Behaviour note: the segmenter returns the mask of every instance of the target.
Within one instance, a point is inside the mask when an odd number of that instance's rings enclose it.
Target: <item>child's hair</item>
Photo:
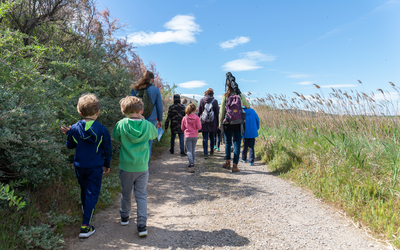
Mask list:
[[[209,88],[205,91],[204,96],[208,95],[213,96],[214,94],[214,92],[212,88]]]
[[[134,96],[128,96],[120,100],[121,112],[126,115],[128,115],[134,113],[140,113],[140,112],[144,107],[142,100]]]
[[[135,85],[130,86],[135,90],[138,90],[143,89],[147,87],[147,85],[151,84],[151,80],[154,79],[154,73],[150,71],[147,70],[143,75],[143,77],[139,79],[139,80],[138,84],[134,86]]]
[[[81,115],[85,117],[94,115],[99,111],[101,107],[100,103],[98,99],[95,94],[89,93],[81,96],[78,101],[77,108],[78,112],[82,114]]]
[[[190,114],[194,111],[196,110],[196,106],[195,105],[191,103],[192,104],[190,104],[186,107],[185,114],[189,115]]]

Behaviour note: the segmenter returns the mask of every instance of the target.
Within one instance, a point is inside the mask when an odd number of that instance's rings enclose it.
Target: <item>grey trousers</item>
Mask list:
[[[198,138],[199,137],[188,137],[187,139],[186,137],[186,142],[187,154],[189,162],[189,164],[192,163],[194,164],[195,156],[195,149]]]
[[[140,172],[129,172],[122,170],[119,171],[122,189],[121,205],[120,212],[121,217],[129,217],[132,205],[132,190],[133,190],[135,197],[137,205],[137,225],[146,225],[147,219],[147,185],[148,181],[149,173],[148,171]]]

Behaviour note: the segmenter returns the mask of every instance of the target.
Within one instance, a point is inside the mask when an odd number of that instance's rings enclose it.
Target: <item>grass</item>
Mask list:
[[[317,94],[306,97],[297,93],[297,98],[288,99],[283,96],[270,95],[266,98],[258,99],[256,110],[262,122],[262,128],[259,132],[261,139],[256,148],[257,155],[273,170],[282,176],[312,190],[316,196],[345,211],[347,215],[377,238],[395,247],[400,247],[400,223],[397,219],[400,215],[400,187],[398,181],[400,166],[399,142],[397,138],[399,134],[398,119],[392,116],[398,113],[397,104],[389,98],[388,94],[382,90],[383,98],[375,98],[371,95],[351,91],[347,92],[333,89],[328,98],[324,98]],[[393,88],[398,92],[397,87],[390,83]]]

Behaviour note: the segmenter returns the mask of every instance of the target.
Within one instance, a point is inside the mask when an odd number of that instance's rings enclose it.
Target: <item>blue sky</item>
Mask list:
[[[224,92],[225,72],[230,71],[235,76],[242,93],[252,92],[252,97],[263,97],[267,94],[283,94],[289,97],[295,97],[294,91],[307,95],[321,92],[312,85],[318,83],[323,93],[331,92],[330,87],[369,93],[381,88],[395,95],[388,81],[400,86],[400,0],[370,0],[302,1],[286,0],[278,1],[256,0],[243,1],[233,0],[179,0],[146,0],[142,1],[124,0],[97,0],[98,9],[108,8],[112,16],[128,24],[119,35],[128,37],[129,41],[135,45],[137,53],[146,65],[151,61],[155,63],[161,77],[170,85],[177,84],[176,93],[201,98],[207,88],[212,87],[218,100]]]

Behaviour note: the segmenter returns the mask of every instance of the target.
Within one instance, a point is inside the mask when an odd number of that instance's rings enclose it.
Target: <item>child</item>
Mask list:
[[[187,150],[187,154],[189,162],[188,170],[190,173],[194,173],[195,148],[198,138],[198,132],[201,128],[201,122],[199,117],[195,114],[196,110],[196,106],[192,103],[187,106],[187,107],[185,111],[186,115],[185,116],[182,120],[181,128],[184,132],[185,137],[185,141]]]
[[[71,149],[76,148],[73,164],[75,168],[75,172],[81,189],[81,197],[83,212],[83,220],[79,237],[83,238],[87,238],[95,232],[95,228],[90,224],[100,192],[102,179],[102,173],[107,174],[110,170],[110,162],[112,154],[112,148],[110,135],[106,127],[96,121],[100,111],[100,102],[94,94],[85,94],[79,98],[77,109],[78,113],[82,116],[82,120],[69,127],[63,126],[60,129],[62,133],[67,134],[66,146]]]
[[[173,97],[174,103],[173,105],[169,106],[168,114],[167,118],[165,122],[165,133],[168,129],[169,123],[171,123],[170,125],[171,131],[170,150],[169,150],[171,154],[174,154],[175,137],[178,135],[180,146],[180,155],[182,156],[186,156],[186,155],[184,151],[184,135],[182,130],[181,129],[181,124],[182,120],[185,115],[185,107],[184,105],[180,103],[180,95],[176,93]]]
[[[255,156],[254,152],[255,138],[258,137],[258,130],[260,125],[259,120],[259,118],[256,112],[252,109],[250,107],[246,109],[244,106],[244,110],[246,113],[246,119],[245,124],[246,128],[244,133],[243,136],[244,144],[242,152],[242,156],[241,161],[245,163],[247,162],[247,152],[249,148],[249,156],[248,160],[250,165],[252,166],[254,164]]]
[[[130,213],[132,205],[132,191],[133,189],[137,205],[137,229],[139,236],[147,236],[147,229],[146,225],[147,219],[147,186],[149,174],[148,170],[149,150],[149,140],[154,140],[157,136],[158,132],[154,125],[143,117],[144,104],[139,98],[132,96],[128,96],[120,100],[121,112],[128,117],[119,121],[114,127],[112,135],[115,140],[121,142],[121,146],[119,158],[120,177],[122,189],[121,206],[120,210],[121,220],[121,225],[128,225]]]

